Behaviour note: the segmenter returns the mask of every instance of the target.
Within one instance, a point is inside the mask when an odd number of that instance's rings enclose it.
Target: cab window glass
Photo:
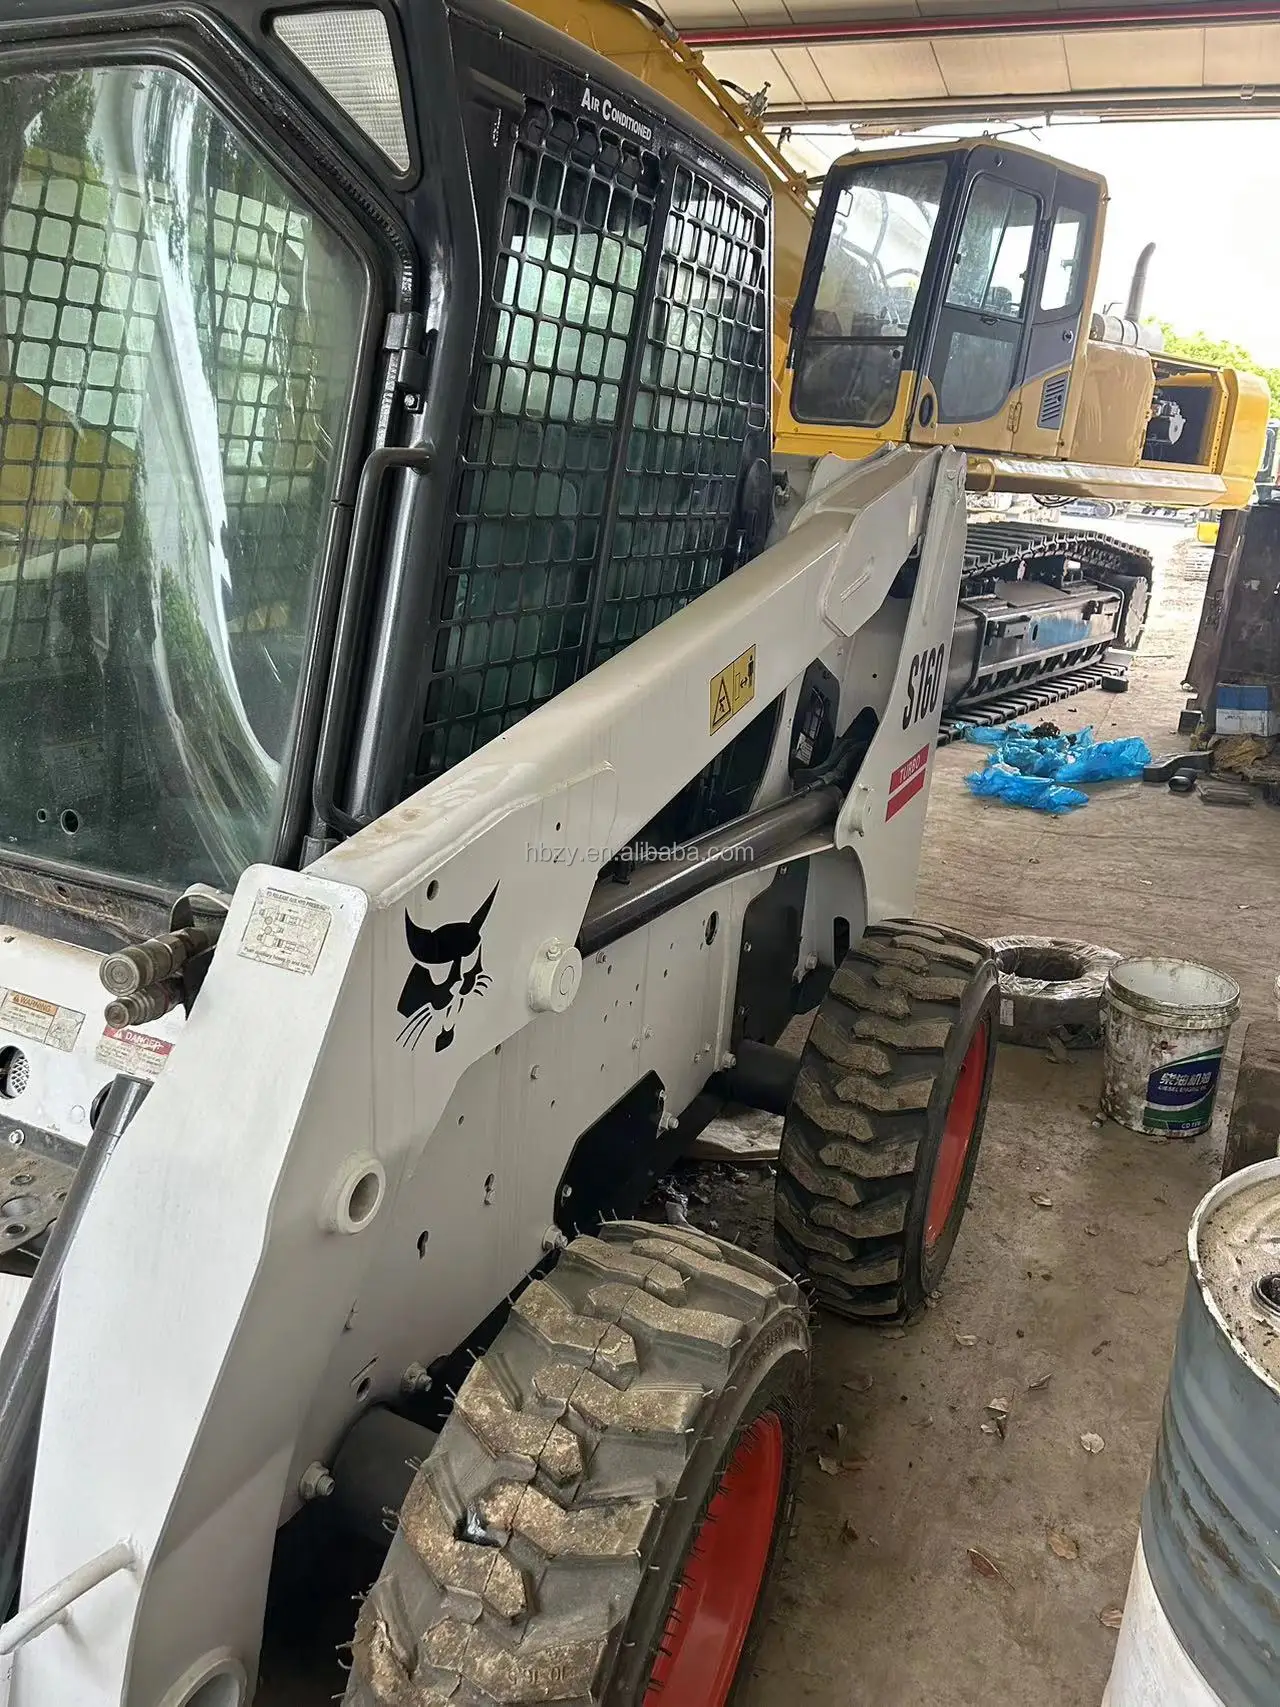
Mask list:
[[[1085,233],[1087,224],[1086,215],[1076,208],[1060,207],[1056,212],[1049,244],[1045,275],[1041,293],[1040,308],[1045,312],[1064,310],[1077,305],[1082,281]]]
[[[803,347],[798,354],[794,403],[803,418],[870,426],[883,424],[893,412],[903,360],[903,347],[916,306],[946,178],[945,160],[870,162],[851,171],[839,192],[828,244]]]
[[[1032,194],[986,175],[974,180],[947,295],[948,306],[975,310],[985,314],[1016,318],[1022,315],[1039,206],[1038,199]]]
[[[271,855],[365,309],[364,271],[344,241],[186,77],[161,66],[116,63],[92,69],[0,74],[0,836],[8,849],[177,888],[196,878],[232,887],[245,865]]]

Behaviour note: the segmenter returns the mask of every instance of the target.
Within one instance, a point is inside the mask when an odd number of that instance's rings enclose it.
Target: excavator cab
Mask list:
[[[882,442],[951,443],[967,449],[1057,456],[1067,440],[1083,320],[1095,280],[1105,194],[1104,180],[1023,149],[984,141],[853,156],[837,163],[826,179],[804,279],[793,318],[793,338],[784,395],[786,412],[798,427],[840,428],[844,454],[866,454]]]

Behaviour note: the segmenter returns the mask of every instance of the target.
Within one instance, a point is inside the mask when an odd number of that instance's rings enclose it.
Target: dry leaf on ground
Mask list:
[[[1030,1194],[1031,1201],[1038,1207],[1045,1209],[1049,1209],[1053,1207],[1053,1200],[1048,1194],[1040,1192],[1034,1192]]]
[[[823,1473],[833,1477],[846,1473],[861,1470],[868,1461],[859,1457],[838,1460],[825,1454],[817,1454],[818,1467]]]
[[[1080,1434],[1080,1444],[1087,1453],[1094,1454],[1100,1453],[1104,1448],[1105,1443],[1102,1437],[1095,1432],[1090,1431]]]
[[[1119,1630],[1123,1621],[1123,1609],[1118,1607],[1112,1607],[1103,1610],[1098,1614],[1099,1622],[1107,1628],[1113,1630]]]
[[[969,1560],[974,1571],[978,1574],[990,1579],[1008,1582],[1008,1578],[997,1562],[987,1554],[978,1548],[971,1547],[967,1550]]]
[[[963,1347],[971,1347],[977,1345],[977,1336],[972,1334],[965,1334],[955,1333],[954,1337],[957,1344]]]
[[[1076,1560],[1079,1556],[1079,1544],[1072,1538],[1059,1530],[1051,1530],[1048,1534],[1048,1544],[1052,1552],[1059,1558],[1063,1560]]]
[[[1034,1379],[1027,1384],[1026,1391],[1040,1391],[1047,1387],[1052,1378],[1052,1371],[1043,1374]]]

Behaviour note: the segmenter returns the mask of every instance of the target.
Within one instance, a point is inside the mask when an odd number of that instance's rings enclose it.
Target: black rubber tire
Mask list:
[[[549,1274],[523,1291],[492,1347],[473,1365],[432,1453],[414,1477],[385,1565],[360,1611],[345,1702],[348,1707],[467,1707],[553,1702],[560,1707],[641,1707],[698,1526],[745,1431],[766,1411],[779,1417],[784,1445],[782,1485],[768,1562],[736,1676],[746,1677],[790,1526],[807,1426],[810,1352],[807,1312],[799,1287],[770,1264],[725,1242],[679,1228],[618,1222],[570,1243]]]
[[[852,1319],[881,1324],[910,1319],[938,1286],[958,1233],[979,1151],[997,1044],[998,990],[996,967],[984,942],[934,925],[895,922],[869,928],[836,972],[813,1022],[782,1136],[775,1202],[775,1239],[783,1265],[808,1277],[823,1307]],[[926,1248],[925,1232],[930,1189],[951,1101],[969,1046],[984,1022],[988,1029],[984,1077],[974,1131],[951,1213],[931,1250]]]
[[[1000,987],[1000,1041],[1040,1048],[1051,1034],[1071,1048],[1097,1047],[1101,1042],[1101,997],[1110,969],[1123,958],[1119,953],[1103,946],[1081,941],[1034,936],[1012,936],[990,940],[989,946],[997,965]]]

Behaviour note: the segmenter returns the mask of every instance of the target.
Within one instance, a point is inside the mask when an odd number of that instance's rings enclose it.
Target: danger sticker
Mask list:
[[[84,1018],[84,1013],[22,992],[6,989],[0,999],[0,1029],[43,1043],[66,1053],[74,1049]]]
[[[892,772],[889,784],[889,795],[886,807],[885,822],[889,821],[900,811],[923,789],[926,780],[930,749],[928,743]]]
[[[314,972],[333,917],[330,908],[320,903],[282,891],[268,888],[260,891],[254,901],[238,952],[242,956],[305,975]]]
[[[713,735],[755,697],[755,684],[756,646],[752,645],[731,663],[710,679],[710,731]]]
[[[173,1046],[171,1042],[129,1027],[115,1028],[107,1026],[95,1049],[95,1058],[116,1071],[130,1074],[136,1077],[157,1078],[165,1065]]]

